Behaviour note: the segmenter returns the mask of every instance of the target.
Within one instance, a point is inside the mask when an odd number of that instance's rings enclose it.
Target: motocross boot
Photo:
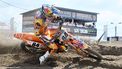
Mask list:
[[[46,59],[47,59],[50,54],[48,50],[44,55],[39,57],[40,64],[43,64]]]

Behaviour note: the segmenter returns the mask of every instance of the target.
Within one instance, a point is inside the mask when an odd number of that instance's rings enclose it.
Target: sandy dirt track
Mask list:
[[[108,46],[110,45],[106,46],[105,45],[95,46],[94,49],[96,50],[102,54],[103,54],[104,60],[100,61],[102,62],[97,62],[96,60],[89,58],[80,58],[82,57],[76,54],[76,53],[71,51],[66,53],[57,54],[58,59],[53,59],[55,58],[51,57],[47,60],[46,60],[45,64],[41,65],[39,65],[39,61],[38,60],[39,54],[35,55],[33,54],[29,54],[22,51],[19,46],[21,42],[21,41],[14,39],[10,39],[2,37],[1,36],[0,43],[0,69],[122,69],[122,46]]]

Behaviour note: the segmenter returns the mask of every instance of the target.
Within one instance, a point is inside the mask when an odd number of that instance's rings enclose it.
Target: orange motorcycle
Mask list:
[[[54,45],[57,45],[59,50],[56,51],[61,52],[62,52],[66,50],[67,49],[63,49],[66,48],[68,46],[74,49],[78,54],[86,57],[90,57],[98,60],[101,60],[102,58],[101,54],[100,54],[95,51],[87,44],[82,40],[80,40],[76,38],[72,37],[74,36],[69,33],[63,30],[61,30],[62,25],[60,25],[59,28],[60,29],[48,28],[46,32],[46,36],[51,37],[52,39],[53,35],[56,35],[54,40],[52,41],[56,44]],[[50,42],[50,40],[46,38],[35,36],[34,34],[24,33],[16,33],[15,32],[14,37],[19,39],[23,41],[21,44],[21,48],[26,51],[28,52],[35,53],[45,52],[51,48],[46,45],[46,44]]]

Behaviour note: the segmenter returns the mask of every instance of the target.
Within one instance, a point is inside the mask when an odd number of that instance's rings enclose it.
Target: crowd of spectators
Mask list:
[[[95,23],[81,23],[73,22],[75,23],[71,22],[66,22],[62,25],[69,26],[73,26],[80,27],[91,28],[95,28]]]

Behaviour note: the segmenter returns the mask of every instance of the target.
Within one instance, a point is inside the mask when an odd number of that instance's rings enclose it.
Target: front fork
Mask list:
[[[73,45],[74,44],[68,43],[69,47],[70,46],[74,49],[76,50],[74,51],[78,52],[76,53],[83,56],[84,57],[88,56],[87,52],[84,50],[90,47],[86,44],[83,44],[83,48],[82,49]]]

